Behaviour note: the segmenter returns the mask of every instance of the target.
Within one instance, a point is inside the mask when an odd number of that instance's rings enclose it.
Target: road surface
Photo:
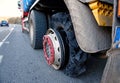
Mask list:
[[[43,50],[33,50],[30,45],[28,34],[24,33],[22,33],[20,25],[10,25],[10,27],[0,27],[0,83],[100,83],[101,78],[106,61],[106,60],[99,59],[91,57],[88,59],[87,64],[87,72],[83,74],[77,78],[74,78],[66,76],[62,71],[57,71],[47,65],[43,55]]]

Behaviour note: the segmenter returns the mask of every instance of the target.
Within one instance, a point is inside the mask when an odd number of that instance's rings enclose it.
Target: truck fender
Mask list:
[[[89,53],[95,53],[100,51],[109,49],[111,46],[111,30],[107,30],[109,29],[104,27],[99,27],[90,9],[87,5],[88,4],[85,4],[78,0],[64,0],[65,3],[70,13],[71,18],[73,25],[75,33],[76,38],[79,45],[82,50]]]

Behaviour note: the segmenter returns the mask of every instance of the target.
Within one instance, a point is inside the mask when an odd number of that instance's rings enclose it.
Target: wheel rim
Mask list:
[[[33,39],[34,31],[33,32],[34,28],[33,30],[33,24],[31,19],[30,24],[30,37],[31,45],[33,43]]]
[[[46,59],[48,64],[52,66],[53,66],[53,68],[57,70],[61,68],[59,67],[63,66],[61,65],[62,63],[62,58],[63,54],[62,56],[63,52],[62,54],[64,48],[62,47],[64,46],[61,46],[58,36],[55,32],[54,30],[50,29],[46,32],[48,33],[43,37],[43,47],[45,59]]]

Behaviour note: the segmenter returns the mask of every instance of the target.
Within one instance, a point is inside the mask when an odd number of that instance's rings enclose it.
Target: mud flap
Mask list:
[[[112,50],[108,51],[107,55],[109,56],[105,69],[103,73],[103,77],[102,78],[101,83],[120,83],[120,49],[110,49]]]
[[[110,28],[104,28],[104,27],[102,28],[99,26],[98,25],[96,22],[96,20],[95,20],[93,15],[89,7],[87,7],[89,6],[83,3],[78,0],[64,0],[65,3],[70,13],[71,19],[73,24],[74,32],[75,30],[75,35],[77,42],[81,49],[85,52],[91,53],[95,53],[99,51],[109,49],[111,46],[111,30],[108,29]]]

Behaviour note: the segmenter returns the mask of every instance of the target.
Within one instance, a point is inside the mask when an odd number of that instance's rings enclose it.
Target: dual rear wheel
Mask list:
[[[58,22],[52,23],[55,24],[54,28],[50,29],[47,30],[47,18],[45,14],[46,13],[35,11],[37,10],[32,10],[30,16],[29,20],[30,26],[30,36],[31,46],[35,49],[39,48],[43,48],[44,54],[44,56],[48,65],[52,66],[55,70],[63,69],[67,75],[72,76],[77,76],[84,72],[85,70],[85,64],[84,64],[87,59],[87,56],[88,54],[82,51],[79,47],[76,41],[74,34],[73,27],[71,30],[71,25],[72,24],[69,19],[68,16],[69,18],[68,14],[66,17],[66,15],[64,16],[65,18],[66,19],[62,20],[59,21],[59,16],[56,15],[54,18],[57,19],[58,17]],[[64,20],[68,20],[69,21],[65,23],[65,22],[63,23]],[[60,19],[62,18],[64,17],[60,17]],[[69,28],[67,27],[69,26],[70,26],[70,28]],[[69,25],[67,26],[66,25],[66,24]],[[67,28],[69,29],[67,31]],[[80,72],[78,71],[81,70]],[[63,13],[62,15],[64,15]],[[64,24],[65,26],[63,26]]]

